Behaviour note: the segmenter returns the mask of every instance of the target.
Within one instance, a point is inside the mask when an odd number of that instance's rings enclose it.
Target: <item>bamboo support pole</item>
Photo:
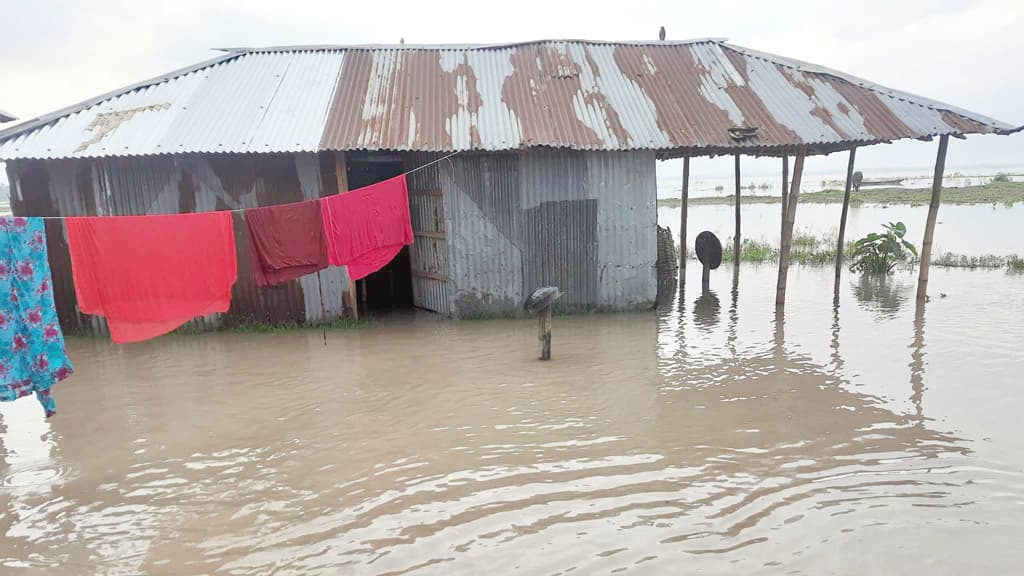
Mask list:
[[[740,156],[735,154],[734,161],[735,183],[735,224],[734,247],[734,265],[739,267],[741,256],[741,192],[740,169]]]
[[[681,209],[679,255],[679,263],[680,271],[679,275],[681,282],[685,283],[685,271],[687,255],[687,230],[688,204],[690,157],[683,157],[683,164],[682,182],[681,199]]]
[[[344,151],[339,151],[335,153],[335,172],[337,183],[337,189],[338,193],[344,193],[349,191],[347,173],[347,163]],[[356,283],[348,276],[347,304],[345,301],[347,298],[343,297],[343,310],[351,319],[358,320],[359,316]]]
[[[935,226],[941,198],[941,190],[949,139],[949,135],[941,135],[933,177],[932,192],[923,240],[920,253],[920,264],[917,295],[917,300],[922,301],[926,299],[931,253]]]
[[[784,227],[780,253],[776,301],[777,308],[785,305],[787,278],[790,256],[790,252],[796,213],[799,198],[800,186],[805,157],[805,152],[801,151],[796,156],[793,168],[792,180],[790,189],[786,223]]]
[[[835,270],[834,296],[838,296],[840,289],[840,285],[844,256],[845,233],[855,164],[856,148],[851,148],[849,156],[844,193],[844,197],[839,228],[836,255]]]
[[[780,247],[781,249],[782,237],[784,236],[784,232],[788,209],[788,202],[789,198],[788,194],[789,172],[788,155],[782,155],[782,180],[781,203],[780,242]]]

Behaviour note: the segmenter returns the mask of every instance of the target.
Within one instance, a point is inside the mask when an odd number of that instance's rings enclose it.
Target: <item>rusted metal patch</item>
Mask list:
[[[502,92],[502,101],[515,115],[519,122],[523,146],[546,145],[556,145],[560,142],[570,142],[579,147],[602,147],[604,143],[592,128],[580,120],[574,105],[580,105],[583,97],[579,65],[572,61],[567,53],[547,45],[524,46],[513,51],[511,58],[512,75],[505,80]]]
[[[80,144],[74,152],[82,152],[100,141],[136,115],[145,112],[166,110],[172,106],[168,101],[160,104],[143,106],[98,114],[86,128],[85,130],[92,133],[91,137]]]
[[[865,90],[850,83],[836,78],[829,78],[828,81],[836,91],[844,97],[863,117],[866,130],[878,141],[889,141],[901,138],[920,136],[906,124],[883,103],[877,93]]]
[[[749,74],[747,57],[737,52],[726,49],[721,50],[744,82],[743,86],[730,85],[725,90],[733,99],[742,112],[747,125],[759,127],[758,134],[750,141],[743,144],[757,144],[773,146],[804,139],[768,109],[763,99],[755,93],[751,86],[751,79]]]

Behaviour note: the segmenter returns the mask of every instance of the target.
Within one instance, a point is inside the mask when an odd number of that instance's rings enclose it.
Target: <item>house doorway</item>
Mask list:
[[[366,311],[383,311],[397,309],[413,308],[414,300],[409,247],[405,246],[394,259],[380,270],[358,281],[356,285],[357,293],[361,308]],[[349,154],[347,160],[348,189],[355,189],[373,184],[402,174],[402,159],[396,154],[375,154]]]

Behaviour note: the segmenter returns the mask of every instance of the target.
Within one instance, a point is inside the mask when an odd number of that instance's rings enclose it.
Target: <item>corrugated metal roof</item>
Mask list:
[[[318,150],[321,134],[343,59],[342,51],[309,51],[298,53],[257,52],[222,57],[203,67],[188,69],[170,79],[160,79],[84,105],[43,123],[39,127],[17,135],[24,127],[0,134],[0,158],[55,158],[147,155],[169,153],[266,152],[314,152]]]
[[[733,151],[771,153],[772,148],[812,147],[817,153],[861,144],[948,134],[1009,133],[1024,129],[932,100],[880,86],[837,71],[712,40],[677,42],[602,42],[553,40],[503,45],[281,47],[231,50],[218,59],[138,84],[0,133],[0,158],[41,158],[200,152],[278,152],[332,150],[498,151],[540,146],[595,150],[653,149],[663,153],[681,152],[726,153]],[[752,136],[737,138],[730,129],[756,128]]]
[[[3,123],[13,121],[18,119],[11,114],[7,113],[0,109],[0,123]]]

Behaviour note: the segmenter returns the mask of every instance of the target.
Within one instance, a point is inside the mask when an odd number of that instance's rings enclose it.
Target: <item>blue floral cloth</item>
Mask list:
[[[34,392],[49,417],[55,414],[55,403],[50,392],[50,386],[72,374],[72,366],[66,354],[64,340],[55,311],[45,237],[43,220],[36,218],[0,217],[0,401],[12,401]]]

